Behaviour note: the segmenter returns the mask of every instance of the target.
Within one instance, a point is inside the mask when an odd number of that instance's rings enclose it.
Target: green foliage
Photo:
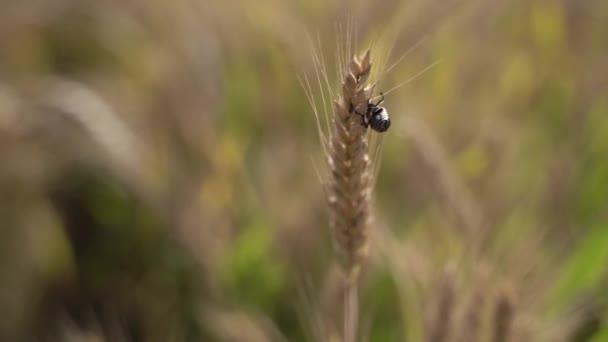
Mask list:
[[[263,312],[273,312],[279,302],[280,295],[285,291],[286,281],[286,272],[285,267],[280,258],[273,256],[272,247],[272,241],[273,237],[271,227],[266,223],[258,221],[245,228],[243,232],[237,237],[224,260],[223,266],[220,268],[222,283],[230,291],[231,297],[245,305],[259,310]]]
[[[604,287],[607,274],[606,266],[608,263],[608,235],[606,232],[608,228],[608,224],[599,223],[586,233],[577,246],[569,261],[561,272],[562,276],[557,285],[555,303],[562,306],[585,295],[590,295]]]
[[[403,321],[401,313],[401,309],[395,302],[395,298],[399,297],[398,290],[390,273],[386,270],[379,270],[374,276],[371,281],[362,292],[364,298],[368,298],[364,305],[364,311],[371,314],[364,319],[369,320],[370,329],[369,336],[369,341],[404,341],[402,325]]]

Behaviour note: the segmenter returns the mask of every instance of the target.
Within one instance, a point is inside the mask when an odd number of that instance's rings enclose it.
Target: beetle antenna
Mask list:
[[[441,60],[437,60],[416,74],[401,83],[385,92],[388,94],[393,91],[396,90],[401,87],[417,78],[423,74],[427,71],[431,69],[441,62]]]
[[[380,92],[380,95],[378,95],[372,98],[373,99],[377,99],[375,98],[381,97],[381,99],[374,105],[377,106],[383,103],[385,98],[384,94],[382,93],[384,92]]]

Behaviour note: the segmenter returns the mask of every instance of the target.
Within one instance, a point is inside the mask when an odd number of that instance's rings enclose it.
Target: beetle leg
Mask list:
[[[355,110],[353,110],[353,112],[361,116],[362,120],[361,124],[366,128],[368,128],[370,124],[369,120],[366,120],[367,113],[361,113]]]
[[[365,116],[362,116],[362,120],[361,124],[366,128],[368,128],[370,125],[370,119],[366,120]]]

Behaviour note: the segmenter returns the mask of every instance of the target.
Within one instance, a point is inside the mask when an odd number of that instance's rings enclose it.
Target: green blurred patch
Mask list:
[[[606,323],[604,321],[604,324],[599,332],[598,332],[592,336],[589,340],[589,342],[604,342],[608,341],[608,327],[606,327]]]
[[[608,151],[608,101],[605,99],[600,99],[593,103],[587,115],[586,125],[586,129],[589,133],[588,151],[591,155],[599,157],[604,157]]]
[[[448,27],[444,27],[434,40],[435,41],[433,56],[433,60],[441,60],[441,63],[438,64],[430,71],[432,79],[432,89],[433,96],[440,106],[441,109],[450,110],[447,106],[452,103],[456,94],[458,94],[458,89],[455,89],[459,84],[458,80],[459,76],[458,72],[460,59],[460,46],[454,36],[452,28]]]
[[[272,244],[274,231],[270,224],[260,219],[255,220],[239,234],[224,259],[220,271],[221,282],[230,293],[232,298],[243,304],[258,309],[263,312],[274,312],[281,297],[281,293],[286,289],[287,275],[284,262],[273,254]]]
[[[571,143],[571,131],[576,118],[575,104],[577,100],[575,96],[575,85],[568,79],[567,75],[554,74],[542,83],[528,111],[525,115],[532,125],[528,128],[535,130],[530,133],[535,135],[536,142],[531,144],[530,148],[539,148],[543,150],[545,154],[549,154],[561,147],[569,146]]]
[[[457,158],[456,162],[459,173],[466,179],[473,180],[483,175],[483,174],[487,169],[489,165],[488,156],[482,144],[472,144],[463,150]]]
[[[221,127],[248,142],[261,128],[262,118],[259,107],[259,101],[260,95],[264,90],[264,86],[260,81],[255,65],[245,57],[241,58],[235,57],[225,62],[224,73],[224,85],[223,89],[224,97],[223,110],[219,117]]]
[[[581,168],[578,187],[576,192],[577,196],[574,206],[576,213],[578,219],[585,223],[598,218],[606,216],[605,209],[608,202],[608,159],[605,158],[608,154],[608,104],[604,99],[595,103],[590,109],[587,116],[586,124],[587,138],[583,147],[585,153],[581,157]]]
[[[500,75],[500,83],[499,87],[504,96],[516,99],[526,98],[529,93],[532,89],[532,85],[534,84],[534,80],[537,76],[533,63],[528,54],[522,51],[518,53],[514,52],[506,59],[505,64]]]
[[[80,277],[84,287],[93,294],[99,291],[106,291],[152,276],[157,280],[170,280],[171,286],[181,286],[192,281],[194,271],[191,257],[177,246],[175,242],[170,238],[161,218],[144,203],[130,193],[128,189],[111,179],[99,174],[82,172],[73,174],[54,191],[53,200],[63,218],[74,252]],[[177,292],[178,296],[187,293]]]
[[[569,301],[581,298],[581,296],[590,294],[600,286],[606,278],[607,274],[608,256],[608,223],[601,223],[599,222],[594,225],[577,246],[572,256],[569,260],[562,272],[563,275],[556,286],[555,300],[555,304],[559,306],[564,305]]]
[[[536,45],[549,52],[554,51],[559,51],[563,50],[563,46],[566,35],[566,29],[564,21],[564,10],[558,2],[539,2],[534,5],[530,17],[532,32],[532,36]]]
[[[47,208],[45,208],[40,211],[34,213],[30,213],[31,217],[37,220],[44,220],[37,222],[39,226],[35,235],[36,245],[35,249],[38,250],[38,255],[43,272],[51,279],[63,277],[74,272],[75,269],[74,258],[69,242],[63,230],[63,226],[55,212]]]
[[[370,282],[362,292],[362,298],[367,299],[363,304],[362,312],[368,313],[363,317],[370,320],[369,341],[404,341],[402,325],[404,321],[400,305],[394,305],[399,302],[399,294],[398,289],[390,272],[386,269],[379,269],[369,278]]]

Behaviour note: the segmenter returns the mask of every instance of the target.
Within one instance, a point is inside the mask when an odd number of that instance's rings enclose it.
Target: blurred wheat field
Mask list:
[[[608,341],[606,286],[608,248],[608,3],[600,0],[510,1],[378,1],[178,0],[174,1],[4,0],[0,8],[0,341],[342,341],[342,282],[323,181],[325,157],[313,111],[319,112],[321,129],[329,128],[333,105],[326,85],[337,95],[350,55],[372,50],[371,77],[385,97],[392,124],[388,133],[369,133],[372,147],[379,146],[374,190],[370,195],[373,223],[367,228],[368,254],[360,275],[357,337],[361,341]],[[311,108],[306,91],[316,100]],[[301,86],[305,76],[311,88]]]

